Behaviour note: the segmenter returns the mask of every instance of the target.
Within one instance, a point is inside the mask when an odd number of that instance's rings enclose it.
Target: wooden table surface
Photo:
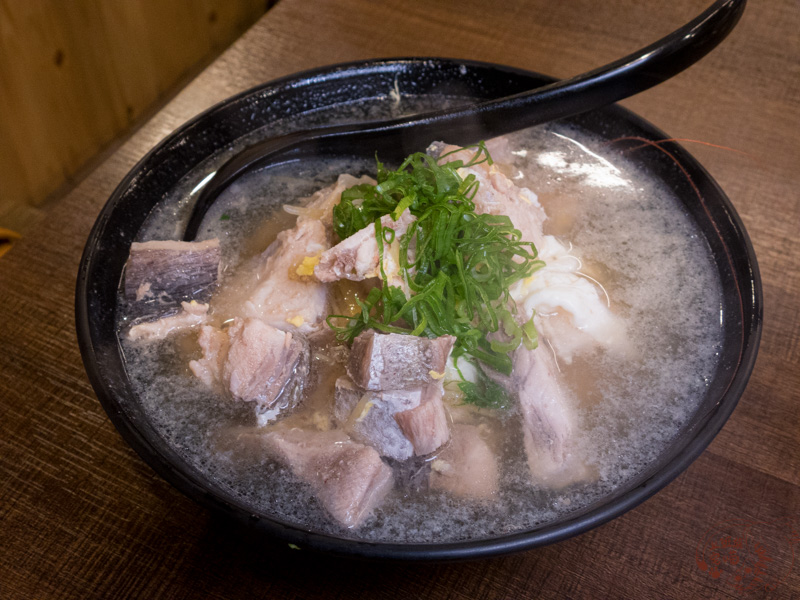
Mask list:
[[[687,144],[728,193],[750,233],[763,275],[765,314],[763,337],[756,369],[736,411],[707,451],[679,478],[643,505],[578,538],[513,556],[459,564],[368,564],[280,551],[236,529],[178,493],[152,472],[121,439],[98,403],[84,373],[74,332],[73,291],[81,250],[97,214],[123,176],[147,150],[193,115],[226,97],[273,78],[330,63],[385,56],[434,55],[493,61],[564,77],[604,64],[662,36],[705,9],[706,0],[645,1],[615,0],[512,0],[494,5],[478,0],[413,2],[356,0],[283,0],[61,201],[42,224],[0,262],[0,598],[530,598],[800,598],[800,565],[794,564],[800,526],[800,447],[798,443],[800,386],[800,248],[800,143],[800,8],[796,0],[752,0],[738,28],[713,54],[678,77],[623,103],[676,137],[699,140],[733,149]],[[729,569],[716,579],[698,567],[695,553],[707,530],[722,521],[748,523],[772,554],[763,562],[764,582],[778,584],[774,589],[738,590]]]

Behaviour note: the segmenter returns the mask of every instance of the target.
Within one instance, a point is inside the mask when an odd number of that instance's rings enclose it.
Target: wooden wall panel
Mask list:
[[[239,36],[251,24],[263,14],[270,3],[265,0],[11,0],[0,0],[0,225],[23,229],[48,196],[70,179],[94,155],[128,127],[175,84]]]

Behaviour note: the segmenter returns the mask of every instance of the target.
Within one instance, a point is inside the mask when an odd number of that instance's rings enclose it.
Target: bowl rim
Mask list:
[[[531,71],[487,62],[433,57],[404,57],[363,60],[324,66],[285,76],[253,87],[219,102],[189,120],[169,134],[144,155],[124,177],[101,210],[88,238],[81,260],[76,285],[75,315],[79,347],[88,378],[109,418],[125,440],[151,468],[188,497],[221,514],[296,546],[344,556],[399,560],[459,560],[489,557],[516,552],[561,541],[592,529],[632,509],[664,487],[686,469],[707,447],[733,412],[753,370],[760,341],[763,317],[763,295],[760,275],[753,247],[741,220],[727,196],[699,162],[675,142],[669,142],[670,150],[692,165],[695,172],[703,177],[717,196],[726,220],[725,224],[733,233],[748,275],[747,281],[737,281],[742,311],[742,340],[739,360],[727,389],[712,410],[701,417],[691,438],[656,472],[637,481],[636,476],[624,485],[636,483],[609,503],[539,528],[484,539],[431,543],[367,542],[308,530],[264,516],[254,514],[230,494],[218,494],[219,488],[210,491],[193,468],[186,472],[175,468],[176,453],[155,447],[146,434],[147,424],[134,422],[121,406],[112,386],[100,371],[96,358],[99,347],[92,334],[89,296],[92,292],[91,271],[100,251],[100,243],[111,216],[124,194],[153,157],[174,147],[176,141],[233,104],[261,94],[314,85],[319,82],[344,79],[355,74],[367,75],[382,72],[399,72],[404,66],[424,63],[491,70],[548,81],[553,79]],[[653,139],[669,139],[666,134],[639,116],[617,105],[601,109],[654,135]],[[720,235],[720,240],[728,252],[727,243]],[[739,288],[751,291],[746,296]]]

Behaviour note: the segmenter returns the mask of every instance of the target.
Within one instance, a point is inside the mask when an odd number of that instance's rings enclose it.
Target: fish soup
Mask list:
[[[248,506],[285,522],[343,537],[382,542],[443,542],[483,538],[540,527],[604,498],[650,466],[691,417],[716,369],[721,342],[720,283],[705,243],[675,197],[586,132],[552,124],[488,143],[494,163],[469,164],[469,156],[440,144],[429,149],[440,165],[463,156],[459,177],[472,180],[472,214],[486,216],[487,236],[508,221],[520,234],[517,246],[505,246],[508,289],[494,300],[496,327],[479,342],[470,342],[477,318],[460,300],[454,306],[455,333],[442,332],[408,308],[396,332],[387,323],[342,333],[345,325],[362,313],[372,290],[395,288],[407,299],[415,296],[424,238],[402,245],[410,232],[421,232],[423,215],[386,215],[342,239],[336,233],[332,208],[341,204],[342,191],[369,183],[376,166],[362,163],[318,162],[251,173],[230,187],[211,210],[197,239],[218,241],[218,253],[198,271],[219,273],[214,293],[182,298],[182,309],[143,318],[121,289],[120,338],[132,382],[155,427],[176,451]],[[138,241],[178,239],[174,215],[185,214],[196,176],[154,210]],[[470,264],[477,281],[487,282],[492,270],[479,261]],[[146,276],[132,291],[147,299]],[[432,307],[448,292],[432,295]]]

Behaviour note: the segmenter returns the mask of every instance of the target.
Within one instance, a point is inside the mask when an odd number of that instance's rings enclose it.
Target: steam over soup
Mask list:
[[[703,241],[675,197],[580,131],[549,125],[465,150],[437,143],[397,168],[322,162],[249,175],[228,189],[209,214],[197,243],[170,242],[176,224],[163,225],[163,215],[185,210],[189,190],[179,190],[150,217],[126,269],[120,334],[131,378],[156,427],[178,452],[253,508],[313,530],[373,541],[442,542],[484,537],[532,528],[557,519],[608,494],[642,470],[657,457],[691,415],[715,369],[721,334],[719,320],[720,286]]]

